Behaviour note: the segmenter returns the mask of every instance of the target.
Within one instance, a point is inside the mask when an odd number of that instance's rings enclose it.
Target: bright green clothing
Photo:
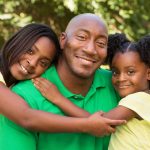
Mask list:
[[[135,118],[131,119],[127,124],[117,127],[116,133],[112,134],[110,143],[109,148],[109,150],[149,150],[150,148],[150,95],[144,92],[139,92],[130,95],[122,99],[119,104],[132,110],[138,114],[143,120],[139,120]]]
[[[71,93],[62,83],[54,66],[51,67],[51,68],[46,71],[42,76],[54,83],[58,88],[63,95],[69,99],[75,104],[80,107],[90,112],[91,113],[93,113],[100,110],[107,111],[108,111],[116,106],[118,98],[111,84],[111,73],[108,71],[102,70],[98,70],[96,71],[93,83],[89,91],[85,97],[84,97],[80,95]],[[87,134],[77,133],[40,133],[38,143],[37,150],[92,150],[107,150],[109,139],[109,137],[98,138]],[[13,91],[17,93],[25,99],[26,101],[32,108],[49,112],[60,115],[64,115],[64,113],[56,106],[45,99],[33,85],[31,81],[29,80],[27,81],[20,82],[20,83],[13,87]],[[32,140],[30,144],[34,144]],[[30,150],[27,147],[26,150]]]
[[[34,134],[21,127],[18,126],[5,117],[1,115],[0,116],[0,150],[36,150],[36,134]]]

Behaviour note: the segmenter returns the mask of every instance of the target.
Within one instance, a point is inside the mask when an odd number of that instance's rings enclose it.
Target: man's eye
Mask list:
[[[97,46],[101,48],[105,48],[106,46],[106,44],[102,42],[97,42]]]
[[[33,53],[33,50],[31,49],[29,49],[26,53],[30,55],[34,54]]]
[[[77,38],[80,40],[85,40],[86,38],[86,37],[82,35],[78,35]]]

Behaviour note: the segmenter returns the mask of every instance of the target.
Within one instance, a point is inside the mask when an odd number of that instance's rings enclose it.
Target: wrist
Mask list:
[[[61,104],[62,96],[61,94],[56,94],[55,98],[53,98],[52,102],[56,105],[60,106],[59,105]]]
[[[88,118],[81,118],[81,123],[79,127],[79,132],[84,133],[89,133],[90,128],[89,127],[89,123]]]

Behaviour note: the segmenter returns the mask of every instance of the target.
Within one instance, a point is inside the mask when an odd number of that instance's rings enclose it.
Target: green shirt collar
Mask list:
[[[55,66],[53,64],[42,76],[49,80],[56,85],[61,93],[63,93],[64,96],[68,98],[73,97],[76,99],[80,100],[81,98],[81,101],[84,97],[83,96],[79,94],[75,94],[70,91],[65,87],[60,78],[57,71]],[[89,91],[86,96],[86,97],[92,94],[93,92],[94,94],[97,88],[102,88],[106,86],[105,80],[104,80],[102,75],[100,74],[100,70],[102,69],[98,69],[98,71],[97,69],[94,75],[94,78],[93,83]]]

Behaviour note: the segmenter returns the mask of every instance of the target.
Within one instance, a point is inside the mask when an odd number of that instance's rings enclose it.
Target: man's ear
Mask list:
[[[59,39],[61,49],[65,49],[64,48],[66,41],[67,36],[65,32],[62,32]]]
[[[150,68],[148,68],[147,73],[147,80],[150,80]]]

